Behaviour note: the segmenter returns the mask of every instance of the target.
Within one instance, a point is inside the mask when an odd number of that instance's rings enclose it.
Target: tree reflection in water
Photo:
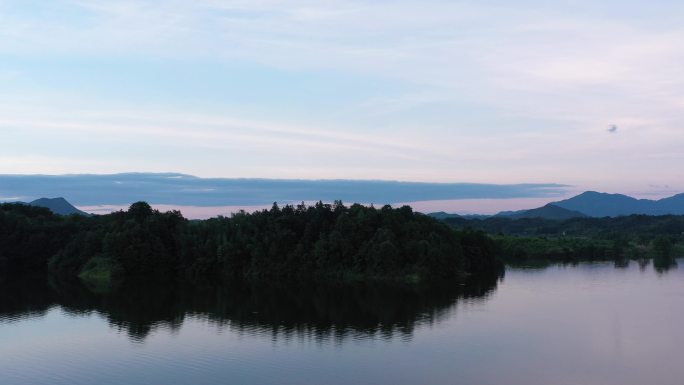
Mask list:
[[[674,257],[668,256],[657,256],[653,258],[653,263],[654,269],[657,273],[662,274],[666,273],[670,270],[678,267],[677,261]]]
[[[0,282],[0,322],[7,322],[45,315],[50,308],[57,306],[71,316],[86,316],[94,312],[106,318],[111,327],[127,333],[133,341],[142,342],[155,329],[175,330],[180,328],[187,317],[202,319],[240,333],[270,335],[275,340],[289,340],[296,338],[330,339],[341,342],[351,338],[379,337],[384,338],[400,337],[410,339],[416,326],[433,324],[443,319],[456,309],[459,301],[483,301],[492,292],[503,277],[503,271],[484,277],[472,277],[464,283],[442,283],[414,285],[376,282],[360,284],[324,283],[280,283],[234,282],[229,284],[206,282],[169,282],[129,281],[103,292],[89,289],[78,281],[39,277],[6,278]]]

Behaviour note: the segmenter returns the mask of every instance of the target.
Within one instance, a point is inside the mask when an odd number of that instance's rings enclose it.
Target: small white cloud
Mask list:
[[[6,197],[0,196],[0,202],[9,202],[20,201],[23,197],[18,196],[14,196]]]

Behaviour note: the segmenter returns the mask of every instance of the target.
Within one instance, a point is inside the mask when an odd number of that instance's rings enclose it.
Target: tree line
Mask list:
[[[502,217],[494,217],[483,219],[447,218],[443,221],[455,229],[474,229],[486,232],[496,239],[500,249],[502,258],[509,262],[529,260],[614,260],[655,258],[659,261],[670,261],[674,258],[684,256],[684,216],[667,215],[663,216],[631,215],[630,216],[595,218],[575,218],[564,220],[537,218],[514,219]]]
[[[177,211],[160,212],[144,202],[136,202],[126,210],[98,216],[58,216],[43,208],[13,204],[0,204],[0,271],[38,271],[42,269],[58,274],[77,275],[94,279],[108,279],[113,276],[136,276],[152,274],[197,277],[206,276],[264,278],[334,277],[339,278],[397,278],[413,280],[456,277],[493,271],[500,268],[496,243],[481,231],[467,230],[457,231],[434,219],[413,211],[407,206],[396,208],[385,206],[378,208],[355,204],[348,207],[337,201],[331,204],[277,206],[252,213],[240,212],[230,216],[198,221],[187,220]]]

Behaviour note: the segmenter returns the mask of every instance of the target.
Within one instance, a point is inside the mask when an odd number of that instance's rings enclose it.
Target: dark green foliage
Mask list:
[[[510,262],[537,260],[554,260],[561,261],[584,260],[613,260],[620,261],[667,255],[671,258],[682,255],[675,255],[684,243],[684,216],[657,216],[633,215],[624,217],[608,218],[574,218],[566,220],[554,220],[538,218],[515,219],[496,217],[481,219],[447,218],[443,221],[456,229],[466,229],[471,228],[494,234],[500,248],[502,258]]]
[[[623,259],[626,253],[624,247],[612,241],[596,240],[580,238],[545,237],[519,237],[507,236],[498,238],[501,249],[501,254],[504,259],[512,263],[536,260],[568,261],[579,260],[612,260]]]
[[[674,253],[674,245],[672,239],[669,237],[660,235],[654,239],[652,247],[654,255],[654,268],[659,272],[664,272],[677,265]]]
[[[228,218],[216,218],[188,225],[189,238],[197,240],[191,253],[199,257],[187,259],[191,263],[185,268],[200,274],[210,271],[254,277],[294,277],[320,275],[352,278],[356,276],[393,277],[419,276],[424,277],[452,277],[467,271],[474,271],[483,266],[493,265],[494,262],[472,263],[463,252],[461,235],[427,216],[415,213],[408,207],[394,209],[389,206],[377,209],[356,204],[346,208],[340,201],[331,206],[320,202],[313,206],[286,206],[281,209],[275,204],[272,209],[249,214],[240,213]],[[486,249],[478,255],[471,253],[473,257],[495,260],[495,254]]]
[[[153,210],[145,201],[132,204],[127,212],[118,212],[108,215],[90,218],[81,222],[81,226],[75,231],[71,240],[64,248],[55,253],[49,262],[52,270],[74,274],[78,274],[89,261],[95,258],[108,260],[111,267],[127,275],[156,273],[163,274],[173,273],[178,267],[182,230],[188,223],[179,212],[174,211],[163,213]]]
[[[8,272],[21,271],[39,271],[45,269],[47,260],[58,251],[64,248],[72,234],[75,224],[81,218],[59,217],[53,214],[49,209],[20,204],[0,204],[0,271]]]
[[[338,201],[331,205],[320,202],[313,206],[300,205],[270,208],[250,214],[241,212],[230,217],[220,217],[202,221],[188,221],[178,212],[161,213],[143,202],[134,203],[128,210],[96,217],[57,217],[46,210],[16,205],[4,205],[0,222],[0,260],[6,266],[29,269],[48,265],[52,271],[107,280],[112,275],[188,275],[196,277],[209,275],[264,278],[332,277],[350,279],[369,277],[418,280],[428,278],[448,278],[470,273],[486,272],[498,268],[496,244],[481,232],[470,231],[458,232],[431,218],[414,212],[407,206],[396,209],[386,205],[380,209],[355,204],[348,208]]]
[[[671,240],[667,236],[660,235],[654,239],[653,244],[653,249],[655,254],[658,258],[667,259],[672,258],[673,244]]]
[[[575,218],[564,220],[557,220],[538,218],[513,219],[502,217],[494,217],[482,219],[446,218],[444,222],[455,228],[472,228],[481,230],[491,234],[496,234],[526,236],[551,236],[584,237],[609,240],[620,239],[633,239],[647,242],[660,235],[665,235],[684,240],[684,216],[678,216],[670,215],[662,216],[630,215],[632,216],[596,218]]]

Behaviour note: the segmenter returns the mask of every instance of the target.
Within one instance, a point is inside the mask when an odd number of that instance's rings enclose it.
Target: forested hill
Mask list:
[[[684,256],[684,216],[661,216],[631,215],[631,216],[596,218],[581,217],[562,220],[535,218],[514,219],[502,217],[493,217],[481,220],[469,220],[461,218],[447,218],[442,221],[457,229],[475,229],[489,233],[496,239],[500,247],[501,257],[508,262],[519,262],[526,259],[545,260],[607,260],[624,261],[624,259],[638,259],[653,258],[662,267],[675,263],[674,258]]]
[[[495,243],[481,232],[457,231],[430,217],[414,212],[407,206],[395,209],[387,205],[379,209],[356,204],[348,208],[338,201],[334,205],[322,204],[278,207],[275,203],[271,209],[200,221],[188,221],[177,211],[161,213],[143,202],[134,203],[128,210],[95,217],[58,216],[43,208],[12,204],[0,204],[0,271],[37,270],[48,268],[53,272],[76,275],[92,279],[108,279],[113,276],[157,274],[171,274],[196,277],[208,275],[265,278],[338,277],[365,277],[413,279],[448,278],[498,269]]]
[[[619,239],[638,239],[642,241],[651,240],[658,236],[665,236],[684,241],[684,216],[666,215],[662,216],[630,215],[631,216],[595,218],[580,217],[561,220],[541,218],[526,218],[492,217],[484,219],[447,218],[442,221],[456,229],[476,229],[491,234],[544,237],[549,236],[584,237],[588,238],[612,240]]]

